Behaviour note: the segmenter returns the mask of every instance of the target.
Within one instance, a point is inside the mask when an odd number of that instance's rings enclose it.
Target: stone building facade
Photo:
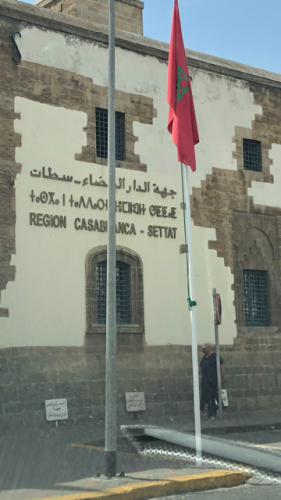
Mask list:
[[[0,0],[1,47],[0,104],[0,418],[2,433],[24,426],[45,428],[54,424],[45,420],[45,399],[68,398],[69,417],[64,425],[91,424],[104,418],[105,340],[102,289],[106,262],[107,178],[106,128],[107,110],[107,15],[101,0],[89,4],[84,0],[73,2],[43,1],[36,5]],[[200,138],[196,151],[198,170],[191,177],[196,299],[198,303],[198,342],[213,341],[212,287],[216,287],[223,301],[223,321],[220,331],[221,348],[226,366],[230,411],[279,409],[281,401],[280,273],[281,215],[279,162],[281,158],[280,139],[281,76],[187,50]],[[142,36],[142,2],[135,0],[116,0],[116,125],[119,135],[117,165],[117,258],[127,306],[121,307],[118,327],[117,394],[119,423],[132,420],[125,408],[125,392],[144,391],[146,400],[145,420],[191,413],[193,402],[189,317],[186,302],[186,281],[180,171],[174,146],[166,129],[167,120],[166,87],[168,45]]]

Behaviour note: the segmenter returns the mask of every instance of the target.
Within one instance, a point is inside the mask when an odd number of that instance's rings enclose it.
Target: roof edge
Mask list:
[[[144,9],[144,2],[140,0],[115,0],[121,3],[123,3],[142,9]],[[31,5],[36,6],[44,7],[50,3],[52,3],[53,0],[37,0]]]
[[[12,0],[0,0],[0,16],[11,18],[26,23],[32,24],[36,26],[95,41],[98,43],[108,44],[108,26],[96,25],[94,23],[72,16],[67,15],[34,5]],[[189,66],[230,77],[251,82],[263,84],[272,87],[281,88],[281,74],[276,73],[261,69],[187,49],[186,54]],[[164,61],[168,61],[169,44],[145,37],[116,29],[116,46],[124,49],[133,51],[140,54],[152,56]]]

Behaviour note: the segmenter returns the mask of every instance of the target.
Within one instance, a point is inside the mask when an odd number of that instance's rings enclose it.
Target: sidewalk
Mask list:
[[[223,416],[221,422],[218,417],[211,421],[206,418],[206,414],[202,416],[201,421],[202,433],[208,434],[219,435],[230,434],[240,432],[242,433],[263,430],[281,429],[281,410],[272,410],[248,412],[228,413],[227,408],[224,416]],[[173,418],[168,417],[155,420],[151,419],[148,421],[144,419],[137,421],[136,424],[140,426],[145,425],[154,425],[172,430],[191,433],[194,432],[194,420],[193,415],[189,415]]]
[[[275,429],[281,429],[281,410],[274,410],[250,412],[228,413],[226,408],[226,412],[221,421],[217,417],[213,422],[203,417],[201,420],[203,432],[207,432],[225,434],[239,432],[244,432]],[[186,424],[181,420],[178,425],[182,428],[178,430],[187,431],[194,430],[193,422],[187,423]]]

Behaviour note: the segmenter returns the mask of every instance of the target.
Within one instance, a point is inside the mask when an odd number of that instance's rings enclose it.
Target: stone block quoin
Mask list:
[[[109,18],[108,0],[38,0],[35,5],[90,21],[96,24],[108,26]],[[139,0],[115,0],[115,28],[128,32],[140,35],[143,35],[143,18],[142,13],[144,6],[143,2]]]

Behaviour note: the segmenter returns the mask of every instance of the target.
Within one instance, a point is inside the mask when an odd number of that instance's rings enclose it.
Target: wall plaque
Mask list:
[[[46,420],[49,421],[55,421],[68,419],[68,415],[67,400],[65,399],[55,399],[53,400],[46,400],[45,402],[46,416]]]
[[[126,405],[126,410],[129,412],[144,411],[146,410],[145,405],[145,397],[144,392],[128,392],[130,393],[125,393]]]

